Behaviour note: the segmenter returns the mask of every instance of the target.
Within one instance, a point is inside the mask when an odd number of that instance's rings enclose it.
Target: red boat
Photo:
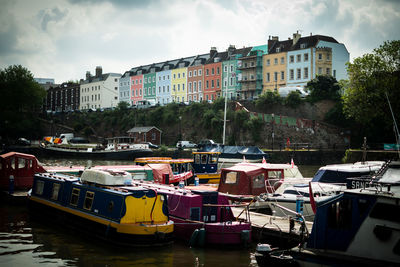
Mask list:
[[[9,191],[11,193],[15,190],[22,190],[31,189],[33,181],[33,177],[35,173],[41,173],[46,171],[39,163],[36,157],[33,155],[16,152],[11,152],[4,154],[0,155],[0,189]]]

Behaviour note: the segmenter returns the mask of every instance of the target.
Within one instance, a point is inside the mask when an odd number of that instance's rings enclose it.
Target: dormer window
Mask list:
[[[279,53],[280,51],[280,47],[276,48],[276,53]]]
[[[304,49],[305,47],[306,49],[307,44],[306,43],[302,43],[301,45],[300,43],[300,48]]]

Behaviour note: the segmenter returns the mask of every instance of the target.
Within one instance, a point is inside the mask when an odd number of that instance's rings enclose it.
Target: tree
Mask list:
[[[309,92],[308,98],[312,104],[320,100],[334,100],[336,101],[340,99],[340,88],[339,84],[335,78],[329,75],[319,75],[307,83],[306,88]]]
[[[353,63],[348,63],[349,83],[348,87],[345,91],[343,98],[344,111],[347,116],[353,119],[360,124],[365,131],[371,132],[375,132],[376,138],[382,141],[392,136],[391,131],[393,124],[392,118],[387,99],[391,100],[390,101],[395,115],[398,115],[400,111],[400,104],[397,100],[400,93],[400,40],[386,42],[378,48],[374,49],[372,53],[366,54],[361,57],[354,59]],[[376,128],[380,128],[378,132]]]
[[[288,95],[284,100],[285,105],[291,107],[291,108],[295,108],[299,106],[302,102],[302,99],[300,93],[296,91],[293,91],[288,94]]]
[[[282,103],[282,99],[277,92],[268,91],[261,95],[260,95],[255,104],[258,109],[262,109],[265,106]]]
[[[40,134],[40,124],[36,121],[41,110],[46,93],[44,89],[34,80],[31,72],[20,65],[14,65],[0,71],[0,136],[14,138],[20,136],[33,137]]]

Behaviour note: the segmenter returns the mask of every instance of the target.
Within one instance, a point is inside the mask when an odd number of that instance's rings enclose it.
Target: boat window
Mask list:
[[[395,214],[400,214],[400,206],[398,205],[389,204],[385,203],[376,203],[376,204],[373,208],[370,214],[370,217],[383,220],[391,221],[395,222],[400,223],[400,216],[392,216]]]
[[[252,177],[253,182],[252,186],[254,187],[252,188],[263,188],[265,185],[265,179],[264,174],[260,174],[260,175]]]
[[[210,154],[210,163],[216,163],[217,161],[217,155],[215,154]]]
[[[230,172],[226,173],[225,179],[225,183],[228,184],[233,184],[237,183],[238,178],[236,177],[238,177],[238,173],[236,172]]]
[[[15,158],[12,158],[10,162],[10,165],[11,169],[15,170]]]
[[[77,206],[79,198],[80,189],[74,188],[72,190],[70,204],[74,206]]]
[[[22,169],[25,168],[26,164],[26,160],[22,158],[19,158],[18,161],[18,169]]]
[[[268,171],[268,178],[271,179],[275,179],[280,180],[282,177],[282,172],[280,171]]]
[[[84,202],[84,209],[91,210],[91,209],[93,202],[94,196],[94,192],[87,191],[86,194]]]
[[[393,249],[393,252],[398,255],[400,255],[400,239],[396,244]]]
[[[328,210],[328,224],[330,228],[339,229],[350,229],[352,225],[352,219],[351,221],[352,213],[352,204],[350,199],[343,199],[337,202],[333,203],[332,203]]]
[[[35,194],[40,195],[44,194],[43,193],[44,185],[44,181],[40,180],[36,180],[35,189]]]
[[[200,164],[200,155],[199,154],[195,154],[194,160],[195,162],[195,164]]]
[[[201,155],[201,164],[207,164],[207,155]]]
[[[198,207],[194,207],[196,208],[190,208],[190,219],[196,221],[200,221],[200,208]]]
[[[111,200],[108,204],[108,208],[107,206],[108,212],[112,212],[114,207],[114,202],[112,201]]]
[[[53,183],[53,187],[51,199],[56,200],[58,200],[58,196],[60,188],[61,185],[58,183]]]

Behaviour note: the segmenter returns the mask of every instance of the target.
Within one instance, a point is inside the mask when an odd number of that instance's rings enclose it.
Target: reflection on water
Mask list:
[[[78,234],[59,225],[32,220],[29,215],[27,206],[10,206],[3,203],[0,207],[0,266],[88,266],[257,266],[254,255],[255,248],[239,249],[207,248],[208,249],[189,248],[185,242],[177,241],[172,245],[164,247],[138,248],[124,248],[101,243],[96,239]]]

